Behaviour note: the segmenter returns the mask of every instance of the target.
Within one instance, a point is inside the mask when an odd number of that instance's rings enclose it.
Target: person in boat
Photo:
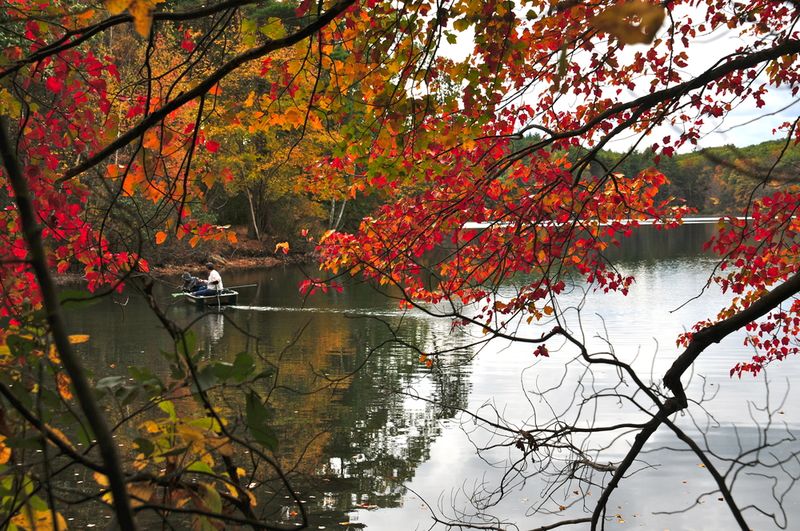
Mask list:
[[[205,289],[202,289],[193,293],[196,296],[215,296],[222,292],[224,289],[221,276],[215,269],[213,263],[210,262],[206,264],[206,268],[209,270],[209,274],[208,278],[205,282]]]
[[[196,277],[192,275],[188,272],[184,272],[181,278],[183,282],[182,289],[184,292],[193,293],[197,291],[205,288],[205,281]]]

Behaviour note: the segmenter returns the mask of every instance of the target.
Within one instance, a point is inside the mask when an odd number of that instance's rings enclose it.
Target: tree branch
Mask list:
[[[42,295],[42,299],[48,325],[63,365],[72,382],[78,402],[96,438],[109,480],[109,484],[114,497],[114,505],[120,528],[125,531],[134,531],[136,526],[129,502],[124,476],[113,439],[102,412],[95,400],[92,389],[80,362],[72,349],[58,299],[57,291],[47,265],[47,259],[31,194],[16,157],[7,133],[8,121],[5,116],[0,116],[0,156],[13,189],[23,234],[30,254],[30,260]]]
[[[262,57],[276,50],[291,46],[309,37],[321,29],[353,4],[356,0],[341,0],[313,22],[291,35],[280,39],[270,40],[263,44],[246,51],[235,57],[226,63],[192,89],[183,93],[146,117],[135,126],[83,162],[67,170],[63,176],[56,180],[54,184],[60,184],[90,169],[122,147],[134,140],[169,114],[191,101],[205,94],[219,81],[245,63]]]

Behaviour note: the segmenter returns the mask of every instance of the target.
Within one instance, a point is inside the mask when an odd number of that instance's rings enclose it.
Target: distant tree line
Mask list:
[[[598,160],[610,167],[613,161],[621,161],[615,171],[627,176],[634,175],[647,168],[655,166],[668,177],[670,183],[661,190],[660,197],[672,196],[684,201],[699,214],[722,215],[743,212],[750,200],[772,194],[776,189],[790,185],[795,182],[800,159],[800,147],[781,141],[769,141],[746,147],[727,145],[669,157],[657,157],[650,149],[628,153],[602,152]]]

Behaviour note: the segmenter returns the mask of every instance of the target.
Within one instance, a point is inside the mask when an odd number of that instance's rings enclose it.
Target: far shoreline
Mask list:
[[[284,256],[249,256],[224,258],[216,255],[209,258],[221,272],[230,271],[238,271],[252,269],[267,269],[312,263],[316,256],[312,253],[298,253]],[[155,278],[176,277],[187,271],[195,275],[201,272],[205,272],[205,261],[197,262],[192,261],[188,263],[174,264],[162,264],[151,267],[146,274]],[[85,278],[81,273],[59,273],[53,272],[53,277],[57,285],[61,286],[79,283]]]

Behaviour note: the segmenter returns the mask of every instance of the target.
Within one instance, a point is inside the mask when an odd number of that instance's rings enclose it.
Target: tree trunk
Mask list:
[[[258,225],[258,221],[256,216],[254,207],[253,202],[252,195],[249,188],[245,188],[245,192],[247,197],[250,211],[251,219],[251,224],[248,231],[248,235],[250,238],[254,238],[258,241],[261,241]]]

